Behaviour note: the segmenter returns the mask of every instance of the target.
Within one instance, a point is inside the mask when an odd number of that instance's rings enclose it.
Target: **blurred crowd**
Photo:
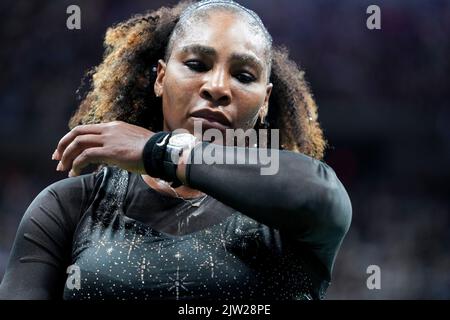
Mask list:
[[[381,30],[366,29],[367,9],[371,1],[291,0],[239,1],[259,13],[277,45],[284,45],[290,49],[291,57],[304,69],[319,107],[319,117],[329,144],[325,161],[333,167],[349,192],[353,206],[353,222],[336,261],[332,284],[327,295],[327,299],[450,299],[450,204],[448,182],[450,178],[450,35],[450,1],[439,0],[377,1],[381,11]],[[3,43],[0,47],[0,179],[0,280],[3,274],[19,222],[28,205],[41,190],[54,181],[65,178],[64,174],[55,172],[55,164],[50,158],[57,142],[66,133],[68,119],[77,107],[76,93],[84,73],[101,61],[103,50],[103,36],[108,27],[137,13],[176,3],[174,1],[148,0],[118,1],[17,1],[7,0],[0,3],[0,35]],[[66,7],[76,3],[81,9],[81,30],[67,30],[66,25]],[[381,290],[368,290],[366,268],[375,264],[381,269]]]

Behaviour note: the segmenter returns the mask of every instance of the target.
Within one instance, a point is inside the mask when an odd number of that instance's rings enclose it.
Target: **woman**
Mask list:
[[[283,50],[272,48],[271,37],[256,14],[232,1],[208,1],[191,4],[182,3],[171,9],[165,8],[131,19],[108,30],[105,41],[107,46],[104,61],[94,70],[92,86],[70,123],[71,131],[61,139],[52,158],[60,161],[56,170],[69,170],[69,178],[55,183],[43,190],[30,205],[21,222],[0,292],[0,298],[39,299],[63,298],[68,299],[265,299],[286,300],[323,298],[330,281],[334,260],[351,221],[351,205],[347,193],[331,168],[321,161],[325,145],[317,119],[316,107],[300,71]],[[262,161],[248,165],[249,152],[236,155],[235,151],[255,149],[254,144],[240,147],[228,141],[216,151],[219,158],[234,157],[247,163],[196,163],[193,156],[198,151],[204,151],[213,144],[195,139],[192,132],[200,139],[205,130],[254,129],[260,131],[268,128],[279,129],[281,145],[278,156],[279,165],[276,174],[261,175]],[[90,163],[102,163],[101,170],[91,174],[78,175]],[[175,135],[175,129],[185,129],[191,134]],[[203,126],[200,134],[194,130],[197,122]]]

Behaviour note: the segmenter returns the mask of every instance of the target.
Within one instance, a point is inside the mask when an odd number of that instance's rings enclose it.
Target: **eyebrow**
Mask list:
[[[195,45],[188,45],[181,48],[181,51],[185,53],[191,53],[199,55],[204,55],[216,57],[218,52],[213,48],[208,46],[193,44]],[[260,71],[264,70],[262,62],[259,59],[252,55],[243,53],[232,53],[230,60],[234,60],[238,61],[243,64],[249,64],[255,66]]]

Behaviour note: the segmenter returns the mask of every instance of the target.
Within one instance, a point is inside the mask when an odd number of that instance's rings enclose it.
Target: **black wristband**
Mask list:
[[[147,142],[144,147],[143,152],[143,160],[144,168],[147,174],[153,177],[160,178],[167,178],[164,169],[163,163],[167,145],[172,133],[163,131],[154,134]]]
[[[167,163],[166,155],[167,145],[171,136],[172,136],[172,132],[166,132],[162,131],[154,134],[147,142],[144,147],[142,156],[143,160],[144,168],[147,174],[155,178],[160,178],[166,181],[172,182],[171,185],[174,188],[183,185],[176,175],[176,164],[172,164]]]

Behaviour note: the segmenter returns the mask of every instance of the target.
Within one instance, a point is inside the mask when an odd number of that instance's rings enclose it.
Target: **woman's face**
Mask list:
[[[201,121],[203,129],[216,128],[222,131],[228,128],[241,128],[245,130],[253,127],[257,121],[258,115],[264,116],[267,111],[269,97],[272,89],[272,84],[268,84],[267,73],[268,65],[265,56],[265,43],[262,35],[257,35],[242,17],[228,12],[212,11],[207,17],[196,23],[192,23],[175,42],[169,61],[165,63],[161,59],[158,64],[158,73],[155,85],[155,94],[162,96],[164,123],[164,130],[172,131],[179,128],[184,128],[193,134],[194,128],[194,121]]]

